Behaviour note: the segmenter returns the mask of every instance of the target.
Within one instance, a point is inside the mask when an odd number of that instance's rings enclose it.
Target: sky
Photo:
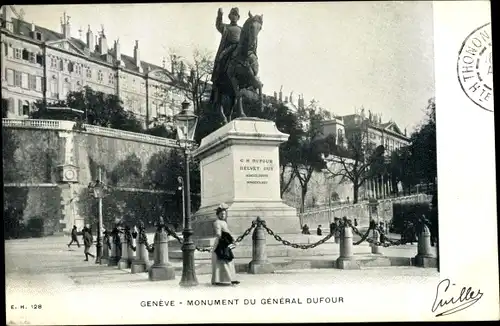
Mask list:
[[[168,62],[169,54],[173,51],[189,60],[195,49],[216,53],[221,36],[214,26],[218,8],[224,8],[224,22],[228,22],[227,15],[232,7],[239,7],[242,26],[249,13],[264,15],[263,28],[259,35],[258,52],[260,70],[259,75],[264,85],[263,93],[271,95],[283,86],[283,97],[293,91],[295,103],[299,93],[304,95],[306,104],[312,99],[319,101],[319,105],[337,115],[351,114],[361,107],[381,115],[383,122],[392,119],[401,129],[408,128],[408,133],[424,119],[424,112],[428,99],[434,96],[433,14],[431,1],[385,2],[379,1],[359,2],[302,3],[209,3],[139,4],[47,5],[16,6],[17,10],[24,9],[24,20],[60,32],[60,20],[65,11],[70,18],[72,37],[79,37],[79,29],[83,30],[82,35],[83,40],[89,24],[94,34],[104,26],[109,48],[113,46],[113,41],[120,38],[121,53],[133,55],[134,41],[138,39],[142,60],[161,66],[164,56]]]

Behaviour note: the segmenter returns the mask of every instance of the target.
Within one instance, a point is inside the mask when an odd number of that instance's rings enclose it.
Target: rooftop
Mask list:
[[[43,36],[43,42],[51,42],[65,40],[65,38],[63,34],[34,24],[35,32],[40,32]],[[31,32],[32,24],[16,18],[12,19],[14,26],[14,34],[25,36],[29,36]],[[139,73],[139,69],[135,64],[135,60],[133,56],[121,54],[121,59],[124,64],[126,69]],[[144,75],[149,71],[156,70],[161,70],[168,75],[172,74],[166,69],[157,65],[148,62],[142,61],[140,64]],[[67,39],[80,50],[84,52],[88,45],[80,39],[72,37]],[[107,64],[107,62],[105,57],[93,49],[87,49],[91,51],[88,56],[93,59]],[[114,53],[112,48],[108,50],[108,55],[113,55]]]

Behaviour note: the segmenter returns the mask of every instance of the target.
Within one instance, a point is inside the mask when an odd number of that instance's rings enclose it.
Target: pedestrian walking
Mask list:
[[[70,248],[74,241],[78,246],[79,249],[80,247],[80,243],[79,243],[77,235],[78,235],[77,228],[75,224],[71,232],[71,242],[67,245],[69,249]]]
[[[83,232],[84,248],[85,246],[84,253],[86,258],[85,261],[88,261],[88,257],[90,256],[93,258],[95,258],[95,256],[89,252],[89,250],[93,244],[93,238],[90,227],[88,225],[83,229],[82,234]]]
[[[212,277],[211,281],[212,285],[216,285],[220,286],[227,285],[235,285],[241,283],[236,280],[236,273],[233,259],[234,257],[232,250],[235,246],[233,238],[227,224],[227,205],[222,202],[216,210],[217,219],[214,221],[213,225],[216,237],[214,245],[212,248]]]

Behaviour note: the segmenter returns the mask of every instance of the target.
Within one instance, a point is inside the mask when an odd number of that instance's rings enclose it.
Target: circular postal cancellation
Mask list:
[[[492,56],[491,22],[476,29],[466,38],[461,47],[459,53],[457,67],[457,71],[458,77],[461,87],[466,95],[477,105],[485,110],[493,112],[493,79]]]

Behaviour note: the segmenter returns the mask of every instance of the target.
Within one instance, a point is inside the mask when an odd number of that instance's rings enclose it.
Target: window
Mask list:
[[[63,87],[62,94],[61,94],[63,98],[66,98],[68,94],[71,90],[71,84],[67,81],[69,80],[66,80],[63,85]]]
[[[114,85],[114,75],[115,74],[111,73],[110,72],[108,82],[110,85]]]
[[[7,71],[6,76],[7,74],[7,84],[11,86],[15,85],[14,84],[14,70],[10,69],[6,69]]]
[[[16,48],[14,50],[14,58],[17,59],[21,59],[22,53],[21,55],[21,50]]]
[[[74,63],[72,62],[68,62],[68,72],[73,72],[74,70]]]
[[[42,92],[42,77],[38,76],[36,76],[35,79],[36,80],[35,85],[35,90],[39,92]]]
[[[76,74],[81,76],[82,74],[82,66],[80,64],[76,64],[74,68],[75,68],[75,72]]]
[[[99,82],[102,82],[103,80],[103,74],[101,70],[98,71],[98,76],[97,78]]]
[[[25,49],[23,49],[22,52],[22,59],[25,60],[29,60],[29,52]]]
[[[57,59],[55,57],[51,57],[51,67],[52,69],[56,69],[57,67]]]
[[[92,70],[89,68],[87,68],[86,71],[86,77],[90,79],[91,77],[92,79]]]
[[[36,32],[36,39],[40,41],[42,40],[42,34],[40,32]]]
[[[21,73],[17,71],[14,71],[14,85],[17,86],[21,87],[22,85],[21,77]]]
[[[60,59],[59,62],[59,69],[60,71],[64,71],[64,64],[63,59]]]
[[[29,89],[29,75],[26,73],[22,73],[21,76],[21,87],[25,89]]]
[[[51,97],[56,98],[58,97],[58,87],[57,80],[54,78],[52,78],[50,84],[50,89]]]
[[[22,104],[22,115],[24,116],[28,116],[30,112],[30,106],[29,102],[25,101]]]
[[[33,75],[29,75],[29,89],[31,90],[35,90],[36,88],[36,80],[37,76]]]
[[[36,54],[31,52],[30,51],[28,61],[32,63],[36,63]]]

